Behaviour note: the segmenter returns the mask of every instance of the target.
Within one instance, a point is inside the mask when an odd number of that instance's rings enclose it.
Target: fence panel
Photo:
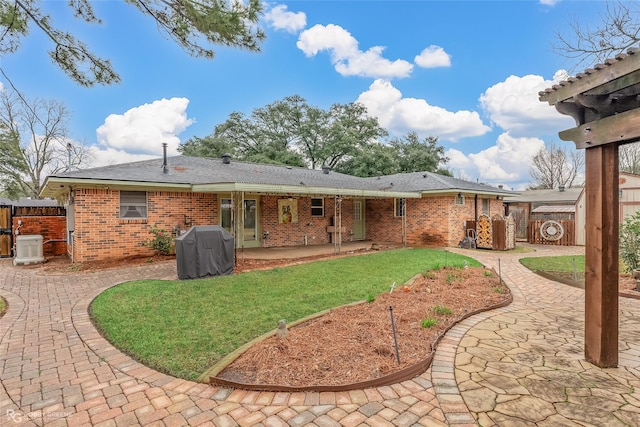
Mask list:
[[[546,237],[542,231],[543,227],[548,220],[529,220],[528,237],[527,241],[532,244],[554,245],[569,246],[575,245],[575,220],[556,220],[562,227],[563,232],[560,238],[556,239],[551,236],[553,238]]]

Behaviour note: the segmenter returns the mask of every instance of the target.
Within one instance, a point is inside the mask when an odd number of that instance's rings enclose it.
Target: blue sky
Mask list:
[[[564,32],[568,23],[578,18],[584,25],[597,24],[606,4],[602,1],[293,1],[264,4],[266,13],[262,25],[268,34],[260,53],[217,47],[214,60],[194,59],[159,33],[153,21],[122,1],[94,2],[95,10],[103,25],[88,25],[71,17],[65,1],[43,1],[42,8],[52,14],[54,24],[74,33],[102,57],[109,57],[123,81],[115,86],[84,88],[71,81],[51,62],[46,52],[52,46],[33,28],[17,53],[2,58],[1,67],[25,96],[61,100],[71,112],[69,137],[92,148],[94,166],[162,156],[161,142],[168,142],[170,153],[192,136],[206,137],[235,110],[249,115],[252,110],[290,95],[300,95],[312,105],[327,109],[334,103],[362,102],[393,136],[415,131],[422,137],[435,136],[446,150],[454,176],[522,190],[531,180],[529,174],[531,158],[547,141],[572,149],[574,144],[560,141],[557,132],[574,126],[574,122],[538,100],[538,93],[566,75],[573,65],[551,49],[557,31]]]

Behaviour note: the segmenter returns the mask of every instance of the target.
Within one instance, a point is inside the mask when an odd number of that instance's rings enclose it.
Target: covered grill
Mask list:
[[[175,239],[175,243],[178,279],[189,279],[200,278],[209,276],[228,275],[233,273],[234,261],[234,237],[223,228],[219,226],[194,226],[183,235]]]

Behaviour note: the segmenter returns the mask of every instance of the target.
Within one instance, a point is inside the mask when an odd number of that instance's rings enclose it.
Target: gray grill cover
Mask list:
[[[234,261],[234,237],[223,228],[219,226],[193,226],[189,231],[175,239],[175,244],[178,279],[190,279],[211,276],[228,275],[233,273]]]

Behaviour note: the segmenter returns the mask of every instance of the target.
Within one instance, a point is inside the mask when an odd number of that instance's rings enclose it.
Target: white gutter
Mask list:
[[[345,188],[316,187],[266,184],[234,183],[221,183],[219,184],[199,184],[193,185],[193,192],[212,192],[217,193],[239,191],[255,193],[289,194],[312,195],[333,195],[359,197],[411,198],[420,198],[421,194],[417,192],[409,192],[374,190],[365,190]]]

